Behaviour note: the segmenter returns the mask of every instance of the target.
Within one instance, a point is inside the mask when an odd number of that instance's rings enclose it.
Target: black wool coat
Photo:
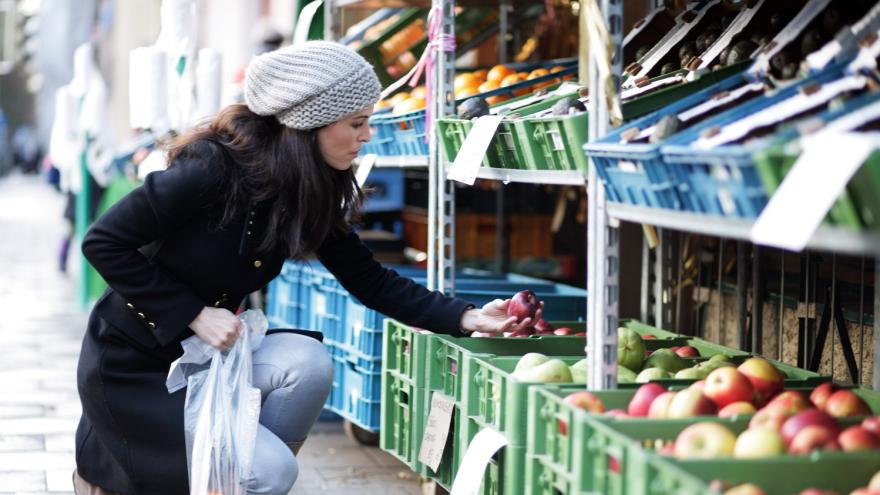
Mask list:
[[[223,196],[217,185],[217,170],[228,157],[216,144],[201,144],[191,156],[177,159],[168,170],[149,174],[143,185],[122,199],[94,223],[82,242],[83,253],[110,286],[91,311],[78,366],[77,382],[83,413],[76,435],[76,463],[82,478],[121,494],[168,495],[189,493],[183,419],[184,390],[169,395],[164,385],[170,363],[182,354],[180,341],[194,334],[188,327],[205,305],[234,310],[248,293],[263,287],[279,273],[286,257],[283,252],[257,253],[254,248],[264,232],[269,212],[264,207],[252,206],[224,230],[216,229],[218,202]],[[354,232],[329,237],[315,253],[346,289],[367,306],[405,323],[459,336],[459,319],[469,303],[430,291],[379,264]]]

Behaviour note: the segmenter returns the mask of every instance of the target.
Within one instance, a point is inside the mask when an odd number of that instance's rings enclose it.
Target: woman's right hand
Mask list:
[[[194,320],[190,323],[189,327],[205,342],[215,348],[221,351],[225,351],[232,347],[240,334],[241,326],[241,322],[233,313],[226,309],[222,308],[204,307]]]

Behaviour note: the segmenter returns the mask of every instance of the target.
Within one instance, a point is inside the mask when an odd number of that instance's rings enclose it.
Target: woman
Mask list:
[[[287,258],[301,259],[312,253],[365,305],[409,324],[459,336],[474,331],[493,333],[516,330],[532,323],[505,317],[506,301],[495,301],[478,310],[464,301],[433,292],[380,266],[352,230],[362,195],[353,178],[351,163],[371,134],[367,121],[381,89],[371,65],[353,51],[333,42],[311,42],[261,55],[249,65],[245,83],[246,105],[229,106],[208,124],[178,138],[169,149],[170,168],[148,175],[143,186],[129,194],[98,219],[83,240],[83,253],[110,285],[91,313],[78,367],[78,386],[84,412],[76,436],[77,471],[73,474],[78,493],[109,493],[163,495],[187,493],[187,465],[183,425],[184,390],[170,395],[164,388],[169,364],[183,353],[179,342],[194,334],[218,349],[228,349],[238,337],[239,323],[233,313],[245,295],[264,286],[276,276]],[[298,473],[295,455],[320,412],[331,387],[332,363],[322,343],[305,332],[282,331],[270,333],[254,356],[254,385],[261,390],[263,400],[252,475],[246,482],[249,494],[287,494]]]

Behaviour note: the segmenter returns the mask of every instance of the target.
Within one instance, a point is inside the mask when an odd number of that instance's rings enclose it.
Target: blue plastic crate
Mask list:
[[[659,143],[622,142],[622,136],[652,127],[665,117],[678,114],[725,92],[745,85],[751,82],[748,74],[741,73],[730,77],[648,115],[624,125],[607,135],[583,146],[584,151],[595,165],[597,175],[602,181],[608,200],[640,206],[657,207],[679,210],[690,210],[689,205],[682,199],[682,190],[688,187],[684,178],[671,172],[663,163]]]
[[[393,211],[402,209],[404,200],[404,174],[402,169],[397,169],[387,168],[385,169],[373,169],[367,178],[365,186],[372,189],[368,194],[363,206],[363,212]]]
[[[361,147],[361,155],[370,153],[382,156],[391,156],[397,154],[394,143],[395,136],[393,126],[385,124],[383,117],[390,116],[390,109],[384,109],[375,113],[369,122],[372,136],[370,140]]]
[[[330,393],[324,407],[340,414],[343,411],[345,391],[345,380],[347,363],[344,356],[339,349],[330,344],[328,345],[333,363],[334,370],[334,374]]]
[[[720,128],[795,96],[806,87],[830,82],[843,76],[843,64],[838,64],[795,84],[722,113],[669,138],[661,148],[662,160],[666,167],[683,178],[688,186],[679,191],[692,211],[729,217],[757,218],[768,201],[766,192],[749,146],[738,144],[720,146],[710,149],[702,149],[692,146],[707,129]]]
[[[381,364],[373,370],[365,369],[347,360],[344,371],[344,391],[342,415],[362,428],[376,433],[380,426],[381,400]]]
[[[311,298],[312,270],[304,265],[290,260],[284,263],[281,273],[269,284],[266,304],[268,320],[271,328],[280,328],[289,327],[307,329],[311,323],[309,314]]]
[[[312,273],[311,300],[311,329],[319,331],[323,333],[325,340],[333,344],[341,344],[344,340],[344,334],[346,303],[349,294],[330,273],[319,264],[315,262],[315,269]]]

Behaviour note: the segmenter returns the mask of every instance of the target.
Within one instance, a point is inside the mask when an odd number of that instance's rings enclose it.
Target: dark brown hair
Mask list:
[[[328,235],[339,235],[349,230],[358,219],[363,193],[356,183],[352,169],[341,171],[329,166],[322,157],[317,140],[317,129],[304,131],[289,128],[279,123],[274,116],[263,117],[251,112],[243,103],[225,107],[211,120],[175,138],[167,145],[169,162],[173,164],[175,158],[195,154],[207,144],[220,149],[216,162],[223,212],[217,225],[223,229],[254,204],[270,204],[266,234],[258,246],[257,251],[269,251],[280,248],[291,258],[301,259],[318,248]]]

